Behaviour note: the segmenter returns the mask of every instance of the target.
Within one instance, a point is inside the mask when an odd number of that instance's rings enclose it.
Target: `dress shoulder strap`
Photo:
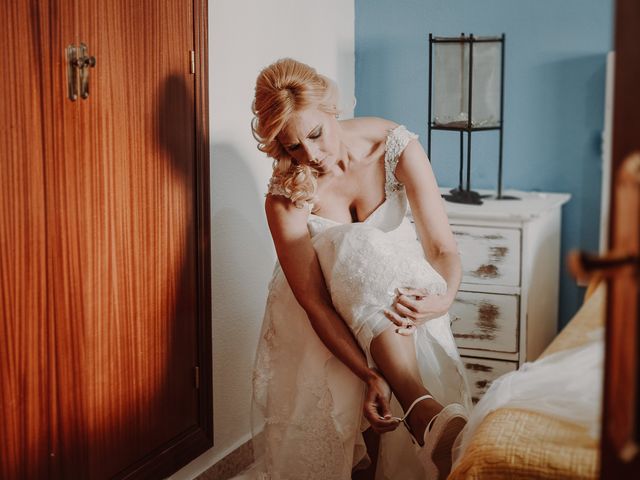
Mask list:
[[[283,196],[290,199],[291,197],[290,193],[285,190],[280,181],[277,180],[275,176],[272,176],[269,181],[267,195],[278,195]]]
[[[391,193],[400,190],[403,186],[395,176],[395,170],[400,157],[409,142],[414,139],[418,139],[418,135],[409,131],[404,125],[400,125],[389,131],[386,139],[385,152],[385,172],[386,176],[385,187],[385,193],[387,196]]]
[[[284,188],[279,180],[274,175],[270,178],[267,192],[264,196],[275,195],[282,196],[290,200],[292,199],[291,193]],[[309,201],[305,201],[304,205],[307,209],[310,214],[314,208],[314,203]]]

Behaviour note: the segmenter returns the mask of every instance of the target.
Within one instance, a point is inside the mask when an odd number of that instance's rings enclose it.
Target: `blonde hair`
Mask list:
[[[256,80],[255,95],[252,107],[254,117],[252,121],[252,130],[254,137],[258,142],[258,149],[274,159],[272,176],[269,187],[269,192],[284,195],[300,208],[314,199],[317,187],[317,171],[309,166],[295,163],[286,150],[276,138],[295,112],[314,106],[327,113],[337,115],[338,90],[334,82],[328,78],[317,73],[314,68],[290,58],[285,58],[277,61],[262,70]]]

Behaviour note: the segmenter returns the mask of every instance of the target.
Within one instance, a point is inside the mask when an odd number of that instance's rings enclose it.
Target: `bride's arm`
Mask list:
[[[295,297],[306,313],[315,332],[329,350],[363,381],[367,384],[367,395],[364,407],[364,414],[376,431],[383,432],[395,429],[399,423],[392,418],[388,402],[390,395],[389,386],[380,374],[368,366],[364,355],[351,332],[334,308],[324,280],[319,262],[311,241],[307,226],[307,210],[296,208],[286,197],[274,196],[267,196],[265,207],[268,223],[281,267]]]
[[[395,173],[397,179],[404,184],[417,230],[426,257],[431,265],[437,270],[447,283],[447,292],[443,295],[420,296],[425,290],[417,289],[401,289],[395,309],[402,315],[419,320],[436,318],[446,313],[453,302],[461,281],[461,264],[455,240],[448,221],[443,202],[429,161],[419,141],[411,141],[404,150],[397,165]]]

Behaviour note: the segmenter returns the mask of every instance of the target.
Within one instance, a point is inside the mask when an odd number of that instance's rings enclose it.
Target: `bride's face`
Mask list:
[[[325,173],[337,162],[340,149],[340,128],[335,116],[325,112],[315,107],[311,107],[297,112],[290,119],[277,137],[279,141],[296,163],[310,166],[321,173]]]

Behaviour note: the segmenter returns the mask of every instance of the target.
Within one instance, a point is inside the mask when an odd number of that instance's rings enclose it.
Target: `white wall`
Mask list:
[[[171,479],[192,479],[250,438],[249,422],[252,366],[261,323],[268,283],[275,259],[275,254],[264,216],[264,195],[271,172],[271,160],[258,151],[250,130],[251,104],[255,80],[260,70],[278,58],[292,57],[307,63],[338,82],[344,100],[343,117],[352,116],[354,89],[354,0],[209,0],[209,54],[211,137],[211,188],[214,387],[214,447],[172,476]]]

